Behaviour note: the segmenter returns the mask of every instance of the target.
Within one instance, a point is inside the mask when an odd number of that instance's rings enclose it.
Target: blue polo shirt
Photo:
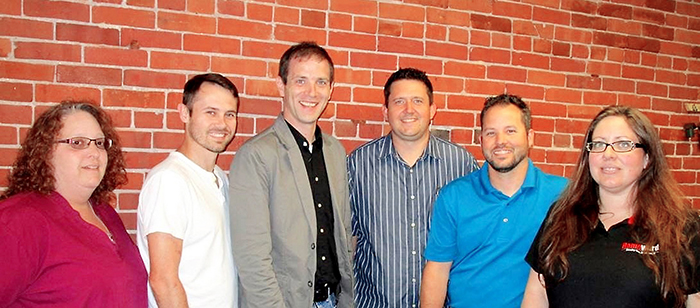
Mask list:
[[[442,262],[452,262],[448,286],[448,305],[455,308],[468,307],[520,307],[530,268],[524,258],[550,206],[557,198],[568,182],[565,178],[544,173],[528,159],[528,169],[523,185],[512,197],[506,196],[491,185],[486,166],[477,171],[453,181],[442,189],[434,205],[431,229],[424,257],[429,261]]]

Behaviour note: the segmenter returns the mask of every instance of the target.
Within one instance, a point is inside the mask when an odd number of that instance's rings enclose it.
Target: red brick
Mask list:
[[[353,24],[353,16],[343,14],[339,14],[329,13],[329,27],[332,29],[336,29],[349,31],[352,30]],[[399,33],[400,35],[400,28]]]
[[[152,112],[154,111],[146,112],[142,112],[134,111],[134,123],[136,128],[150,128],[154,129],[163,128],[163,114],[160,112]]]
[[[615,105],[617,101],[617,94],[613,93],[603,92],[584,92],[583,97],[583,103],[587,105],[597,105],[601,106]]]
[[[593,118],[601,111],[601,107],[596,106],[574,105],[567,105],[567,115],[571,118],[580,118],[585,119],[588,121]],[[580,132],[584,132],[586,130],[577,130]]]
[[[54,31],[53,23],[47,22],[35,21],[31,20],[0,17],[0,35],[5,36],[9,36],[26,37],[44,39],[53,39],[53,29]]]
[[[491,49],[476,47],[471,47],[469,54],[469,60],[474,61],[483,61],[493,63],[499,63],[506,64],[510,63],[511,55],[510,51],[506,50],[495,49]]]
[[[401,36],[402,30],[402,23],[394,21],[379,20],[378,25],[378,34],[397,36]]]
[[[584,15],[576,14],[572,14],[571,25],[577,28],[587,28],[599,30],[603,30],[603,31],[607,29],[607,19],[600,17],[595,17]],[[561,28],[564,29],[566,28]]]
[[[426,12],[426,21],[437,24],[444,25],[466,27],[470,27],[470,17],[468,13],[461,11],[447,10],[431,8],[428,8]]]
[[[602,82],[600,78],[594,77],[574,75],[568,75],[566,85],[567,88],[576,88],[585,89],[600,90]]]
[[[385,133],[382,131],[383,125],[368,124],[366,123],[360,122],[359,127],[359,138],[373,139],[377,138],[383,135]],[[387,131],[389,130],[388,128]]]
[[[243,41],[242,55],[245,56],[273,59],[278,60],[285,50],[289,48],[292,44],[278,44],[270,42]]]
[[[402,35],[403,37],[414,38],[423,38],[424,36],[425,30],[424,23],[419,23],[404,21],[406,22],[402,22]]]
[[[318,28],[324,28],[326,24],[326,13],[317,11],[305,10],[301,10],[301,25],[304,26]]]
[[[637,93],[644,95],[652,95],[656,96],[667,97],[668,93],[668,86],[655,83],[641,82],[637,82]]]
[[[306,40],[314,41],[321,45],[326,45],[326,34],[325,30],[313,28],[293,26],[281,25],[277,25],[274,30],[274,37],[278,40],[294,42],[298,41],[301,36]]]
[[[448,40],[451,42],[466,44],[469,42],[469,31],[465,29],[461,28],[453,27],[449,29],[449,35]]]
[[[53,65],[35,64],[18,62],[4,61],[0,61],[0,78],[5,78],[29,80],[46,81],[53,81],[55,68]]]
[[[344,119],[357,120],[383,121],[384,117],[381,105],[376,104],[374,105],[359,105],[337,104],[337,117]]]
[[[132,66],[145,67],[148,63],[148,53],[142,50],[132,49],[101,48],[101,47],[85,47],[85,63],[91,63],[104,64],[122,66]]]
[[[154,28],[155,24],[155,13],[151,11],[117,7],[93,7],[92,14],[93,23],[104,23],[108,24],[129,26],[145,28]]]
[[[7,38],[0,38],[0,57],[7,57],[12,51],[13,45],[11,40]]]
[[[211,34],[215,33],[217,29],[216,27],[217,20],[213,17],[207,17],[199,15],[195,15],[183,14],[159,11],[157,18],[157,24],[159,28],[167,30],[182,31],[203,34]],[[229,34],[221,31],[223,25],[227,19],[219,19],[219,33],[224,34]],[[248,28],[246,30],[252,31],[252,29]]]
[[[533,12],[533,20],[556,24],[564,25],[566,26],[570,25],[571,19],[571,14],[565,11],[561,11],[535,6]]]
[[[611,46],[616,47],[623,47],[621,48],[627,47],[627,38],[623,36],[609,33],[599,32],[595,32],[593,35],[593,42],[594,44]]]
[[[459,93],[464,90],[464,82],[461,76],[456,78],[440,76],[433,76],[432,81],[435,92],[446,92]]]
[[[447,61],[444,65],[444,73],[448,75],[456,76],[460,76],[466,78],[485,78],[486,69],[484,65],[482,65],[471,63],[457,62],[451,61]]]
[[[0,6],[0,14],[13,15],[19,15],[21,14],[22,6],[22,0],[5,0],[2,6]],[[1,184],[0,187],[2,186]]]
[[[119,31],[116,29],[111,29],[101,28],[94,26],[90,26],[70,24],[64,24],[58,23],[56,26],[56,39],[58,40],[107,45],[119,45]]]
[[[635,95],[623,94],[619,94],[618,97],[618,103],[621,105],[625,105],[633,107],[640,109],[650,109],[651,101],[649,97],[644,97]]]
[[[352,96],[354,101],[364,103],[372,103],[376,105],[380,105],[384,103],[383,92],[381,88],[356,87],[352,89]]]
[[[141,47],[150,47],[172,49],[181,49],[182,43],[182,34],[170,32],[160,30],[158,31],[142,30],[127,28],[122,29],[121,44],[123,46],[130,46],[130,48],[137,49]]]
[[[397,68],[397,57],[392,55],[380,54],[374,53],[370,53],[352,52],[350,62],[352,66],[367,68],[381,69],[394,70]]]
[[[532,19],[532,5],[527,5],[497,1],[493,2],[493,14],[501,16],[506,16],[524,19],[528,20]]]
[[[700,34],[699,36],[700,31],[687,31],[682,29],[678,29],[677,31],[676,29],[675,41],[681,43],[689,43],[693,45],[700,45]],[[673,35],[673,32],[670,34]]]
[[[193,34],[184,34],[184,50],[193,51],[198,51],[231,54],[240,54],[241,50],[241,42],[237,39],[232,39],[214,36],[199,35]]]
[[[216,72],[238,74],[248,76],[253,76],[266,77],[266,62],[252,59],[224,58],[226,57],[212,57],[211,70]]]
[[[423,42],[421,41],[390,37],[379,36],[378,39],[378,51],[398,53],[405,53],[417,55],[423,55]]]
[[[661,49],[660,41],[656,40],[649,39],[634,37],[628,37],[628,47],[632,49],[653,52],[659,52]]]
[[[27,42],[16,42],[15,57],[19,59],[28,59],[51,60],[61,61],[80,62],[81,56],[80,46],[74,45]]]
[[[426,35],[425,33],[426,38],[440,41],[444,41],[446,39],[447,35],[447,29],[445,26],[432,24],[428,24],[426,27]],[[382,38],[381,36],[380,39]]]
[[[407,57],[400,57],[399,60],[399,67],[403,68],[408,67],[413,67],[418,68],[424,71],[430,75],[442,75],[443,64],[441,60],[428,59],[421,57],[417,58]]]
[[[642,32],[642,23],[636,21],[615,19],[611,18],[612,19],[608,19],[607,31],[616,33],[624,35],[625,34],[637,36],[641,36]]]
[[[19,128],[14,126],[16,126],[17,125],[14,125],[10,126],[0,126],[0,144],[7,145],[20,145],[19,135],[18,132]]]
[[[527,71],[523,69],[510,67],[498,66],[493,65],[488,67],[487,72],[487,78],[490,79],[503,80],[507,80],[519,82],[525,82],[527,77]]]
[[[652,69],[635,66],[622,65],[622,77],[628,78],[648,80],[654,80],[654,70]]]
[[[38,0],[24,0],[24,14],[31,16],[51,18],[73,20],[87,22],[90,20],[90,11],[88,5],[84,4],[64,1]]]
[[[345,121],[338,120],[334,121],[334,136],[341,137],[356,137],[357,135],[358,129],[358,125],[350,121]]]
[[[184,11],[186,7],[186,0],[158,0],[158,8],[165,9],[169,9],[179,11]]]
[[[56,81],[64,83],[82,83],[100,85],[122,86],[122,73],[121,69],[117,69],[96,67],[76,66],[58,65],[56,72]]]
[[[552,47],[552,54],[556,56],[560,56],[569,57],[571,54],[571,44],[559,42],[553,42]]]
[[[700,74],[689,74],[688,77],[688,85],[691,86],[700,86]]]
[[[686,28],[688,24],[688,17],[686,16],[674,15],[670,14],[666,15],[667,14],[661,14],[666,18],[663,22],[665,25],[673,27],[682,28]]]
[[[632,18],[632,7],[628,6],[613,4],[601,3],[598,7],[598,14],[604,16],[615,17],[628,20]]]
[[[606,48],[602,47],[594,46],[590,46],[591,50],[591,53],[590,58],[593,60],[604,60],[606,55]]]
[[[335,0],[330,2],[330,7],[331,11],[338,12],[343,12],[350,13],[354,15],[358,15],[377,16],[377,6],[376,1],[358,0]]]
[[[580,60],[560,58],[551,58],[551,69],[554,71],[582,72],[585,72],[586,62]]]
[[[328,34],[329,40],[329,45],[339,47],[345,47],[354,49],[367,50],[372,50],[372,51],[376,49],[376,42],[377,38],[373,35],[368,35],[364,34],[352,33],[332,32]]]
[[[567,110],[566,105],[562,104],[558,104],[546,102],[531,101],[528,104],[534,116],[549,116],[553,117],[560,118],[566,114]],[[533,129],[539,130],[545,128],[541,125],[552,123],[546,123],[542,119],[537,121],[533,121]],[[547,127],[548,132],[554,130],[553,124],[552,127]],[[514,92],[510,93],[518,94]]]
[[[490,16],[481,15],[477,14],[471,14],[471,26],[478,29],[511,33],[512,29],[511,21],[509,19]]]
[[[603,90],[612,91],[618,91],[625,92],[634,93],[635,89],[635,83],[632,81],[624,79],[612,78],[603,78]]]
[[[532,49],[532,40],[530,37],[520,36],[517,36],[513,37],[513,47],[515,50],[524,51],[531,51]]]
[[[273,17],[273,10],[272,6],[265,4],[261,4],[257,3],[247,2],[245,11],[248,19],[268,22],[272,21]],[[235,15],[243,17],[244,10],[241,7],[241,11],[232,15]],[[221,7],[219,5],[219,11],[221,11]]]
[[[660,41],[660,53],[665,54],[674,55],[684,57],[689,57],[700,58],[700,46],[692,46],[685,44],[675,43],[677,42]]]
[[[560,73],[556,73],[548,71],[537,71],[529,70],[527,80],[528,84],[550,85],[553,86],[565,86],[566,75]]]
[[[280,7],[278,6],[274,8],[274,17],[273,21],[279,23],[293,24],[295,25],[299,24],[300,11],[298,8]]]
[[[586,45],[572,45],[572,51],[571,53],[574,58],[587,59],[588,59],[590,55],[590,51],[588,46]]]
[[[466,126],[468,122],[473,122],[473,115],[470,113],[458,112],[454,112],[445,110],[441,110],[437,112],[433,120],[433,125],[443,125],[453,127]]]
[[[699,97],[700,97],[698,90],[698,88],[671,86],[670,85],[669,92],[669,97],[672,98],[682,99],[690,101],[695,100]]]
[[[205,15],[212,15],[215,11],[215,0],[187,0],[187,11],[190,12],[197,13]]]
[[[353,31],[371,34],[376,34],[378,29],[378,23],[376,18],[365,17],[361,16],[354,16],[351,23],[354,25]]]
[[[526,99],[543,100],[544,98],[545,89],[540,86],[535,86],[520,84],[506,84],[506,89],[507,93],[514,94]]]
[[[7,82],[0,82],[0,100],[27,102],[31,102],[33,95],[32,85],[30,84]],[[28,107],[23,107],[15,106],[11,107],[3,106],[3,112],[0,112],[0,123],[4,123],[31,124],[31,109],[29,109],[29,116],[22,116],[24,108],[30,108]],[[21,120],[26,118],[28,122]],[[7,120],[2,118],[7,117]]]
[[[666,111],[670,112],[679,113],[684,112],[681,102],[677,100],[671,100],[663,98],[654,97],[652,100],[652,109],[655,111],[662,112]],[[654,121],[653,117],[648,113],[646,113],[652,121]],[[680,133],[677,129],[676,131]],[[664,122],[667,123],[669,122]]]
[[[551,88],[546,91],[545,96],[546,101],[566,102],[573,103],[580,103],[582,100],[582,92],[578,90],[564,89]]]
[[[676,7],[677,13],[685,15],[695,16],[696,17],[700,17],[700,4],[698,4],[687,2],[688,3],[680,2],[676,2]]]
[[[572,0],[568,1],[562,1],[561,6],[562,9],[574,11],[584,13],[591,15],[595,15],[597,8],[597,4],[591,1],[583,0]]]
[[[425,20],[425,9],[419,6],[409,6],[390,3],[386,3],[380,2],[379,7],[378,16],[381,18],[403,20],[421,22]]]
[[[447,6],[452,9],[463,10],[469,10],[481,12],[488,13],[492,12],[492,1],[472,0],[451,0]]]
[[[250,79],[246,81],[244,90],[246,94],[251,95],[258,95],[270,97],[277,97],[279,94],[277,87],[274,81],[270,80],[250,80]]]
[[[99,89],[51,84],[35,84],[35,101],[40,102],[59,102],[63,100],[87,100],[95,102],[99,102],[101,99],[101,93]]]
[[[481,110],[484,104],[484,98],[480,96],[467,96],[459,94],[452,94],[447,97],[446,108],[454,110],[474,110],[476,111]]]
[[[498,81],[477,80],[473,79],[468,79],[466,82],[466,92],[472,94],[482,94],[490,96],[497,95],[501,93],[505,93],[505,83]]]
[[[150,8],[154,8],[155,6],[155,0],[128,0],[126,1],[127,5],[141,7]],[[121,3],[121,0],[112,0],[118,2],[116,3]]]
[[[612,76],[617,77],[621,76],[622,67],[620,64],[605,62],[598,62],[590,61],[587,66],[586,73],[598,76]]]
[[[645,6],[654,9],[656,9],[669,12],[674,13],[676,8],[676,1],[662,0],[645,0]]]
[[[426,49],[425,54],[429,56],[434,56],[452,59],[466,60],[468,57],[468,51],[466,46],[459,44],[444,43],[428,41],[426,44]]]
[[[512,37],[510,34],[506,34],[494,32],[490,34],[492,38],[491,40],[492,42],[491,46],[495,48],[503,48],[510,49],[511,47],[511,43]]]
[[[124,70],[124,85],[135,86],[139,86],[152,88],[181,89],[186,81],[184,76],[180,74],[158,72],[138,70]]]
[[[315,9],[322,10],[328,10],[328,2],[324,0],[277,0],[276,3],[287,6],[299,7]]]
[[[540,53],[549,54],[551,53],[552,49],[552,43],[550,40],[544,39],[536,39],[538,38],[534,39],[533,47],[533,51]]]
[[[165,95],[161,92],[152,92],[134,91],[118,89],[105,89],[103,93],[103,102],[104,106],[126,107],[139,108],[148,108],[161,109],[165,108]]]
[[[555,38],[558,40],[572,42],[576,42],[584,44],[590,44],[592,40],[592,33],[589,31],[576,29],[572,29],[560,27],[557,27],[555,31]]]
[[[250,8],[252,3],[248,2],[241,1],[235,0],[217,0],[217,9],[218,9],[217,13],[221,14],[239,16],[244,16],[246,9],[246,5]]]
[[[200,71],[207,71],[210,66],[209,56],[204,56],[192,54],[177,53],[159,52],[153,51],[151,54],[150,66],[153,68],[164,69],[182,69]]]
[[[477,46],[481,46],[490,47],[491,45],[491,37],[490,32],[477,30],[470,30],[470,41],[471,45]]]
[[[685,74],[673,71],[663,70],[658,69],[658,70],[654,71],[656,72],[656,79],[654,79],[658,82],[671,83],[680,85],[684,85],[686,83],[686,79],[687,79]]]
[[[666,22],[665,14],[658,11],[635,7],[633,10],[633,17],[635,20],[644,21],[655,23],[663,26]]]

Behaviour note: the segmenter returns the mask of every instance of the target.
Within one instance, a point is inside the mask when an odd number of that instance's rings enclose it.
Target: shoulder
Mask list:
[[[431,135],[431,146],[436,153],[434,154],[442,158],[448,158],[457,160],[470,161],[475,160],[474,156],[468,151],[464,147],[450,141],[440,138]]]
[[[452,181],[445,186],[441,189],[440,194],[446,193],[450,193],[465,194],[474,191],[473,185],[479,181],[479,175],[480,171],[476,171],[458,178]]]
[[[568,179],[564,177],[547,173],[538,168],[536,168],[536,172],[540,173],[539,174],[538,178],[539,178],[541,182],[545,185],[555,186],[558,187],[562,187],[562,188],[568,184]]]
[[[183,178],[188,178],[190,173],[187,167],[178,155],[177,153],[171,153],[166,159],[154,167],[148,174],[146,178],[146,182],[157,180],[161,180],[176,181]]]
[[[34,229],[34,227],[46,225],[48,218],[55,215],[51,214],[54,205],[49,196],[45,196],[34,192],[28,192],[11,196],[0,203],[0,225],[2,225],[4,230],[19,229]]]
[[[387,136],[384,136],[370,141],[361,145],[354,150],[348,155],[349,159],[355,159],[361,156],[366,156],[366,155],[375,153],[379,150],[381,150],[386,143]]]

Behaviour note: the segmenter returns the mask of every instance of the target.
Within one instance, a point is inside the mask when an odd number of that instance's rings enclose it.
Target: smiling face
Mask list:
[[[609,146],[604,152],[598,153],[589,153],[588,162],[591,174],[594,180],[599,186],[599,193],[625,194],[629,194],[636,185],[639,178],[647,163],[647,156],[642,148],[636,148],[629,152],[621,153],[616,152]],[[637,143],[640,141],[638,137],[624,118],[620,116],[610,116],[601,120],[591,134],[591,141],[598,141],[608,143],[625,140]]]
[[[105,173],[108,160],[107,151],[103,149],[98,149],[94,142],[91,142],[87,149],[75,149],[66,143],[58,143],[54,145],[50,163],[54,170],[55,186],[56,191],[70,200],[75,196],[89,197],[101,181]],[[92,115],[84,111],[76,111],[63,116],[61,121],[63,126],[56,137],[56,140],[78,137],[84,137],[93,139],[105,137],[100,125]]]
[[[421,81],[409,79],[402,79],[392,83],[390,87],[390,93],[387,101],[387,105],[383,108],[384,113],[392,129],[392,138],[405,141],[415,141],[427,138],[429,137],[429,129],[430,123],[436,112],[436,106],[430,103],[427,87]]]
[[[527,156],[530,146],[533,142],[534,134],[532,130],[526,129],[523,119],[521,110],[513,104],[506,105],[495,105],[486,111],[486,113],[483,117],[482,130],[480,138],[483,152],[485,159],[489,164],[489,168],[500,173],[507,173],[524,163],[527,163],[525,159]]]
[[[201,147],[213,153],[219,153],[224,151],[234,136],[236,131],[237,117],[237,100],[230,91],[220,86],[210,82],[203,82],[192,101],[192,110],[190,111],[183,105],[179,105],[181,120],[186,123],[186,128],[187,138],[192,140]]]
[[[277,77],[276,83],[280,94],[283,98],[283,116],[285,120],[303,134],[313,133],[318,119],[328,103],[332,90],[332,85],[330,77],[330,65],[327,60],[312,56],[304,58],[294,58],[290,61],[287,76],[287,83],[285,84],[280,77]]]

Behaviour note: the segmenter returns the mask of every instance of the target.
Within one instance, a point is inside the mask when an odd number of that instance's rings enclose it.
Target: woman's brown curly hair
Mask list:
[[[63,125],[64,116],[77,111],[83,111],[92,115],[100,126],[105,137],[112,140],[112,145],[107,151],[108,160],[104,177],[98,186],[93,192],[90,199],[95,202],[102,203],[111,203],[114,199],[113,190],[127,182],[124,157],[122,153],[120,140],[109,115],[99,107],[88,101],[63,101],[44,112],[35,122],[28,132],[9,176],[9,185],[7,190],[0,196],[0,200],[5,199],[13,195],[25,192],[36,192],[47,195],[55,190],[54,169],[50,162],[53,154],[56,139]]]

